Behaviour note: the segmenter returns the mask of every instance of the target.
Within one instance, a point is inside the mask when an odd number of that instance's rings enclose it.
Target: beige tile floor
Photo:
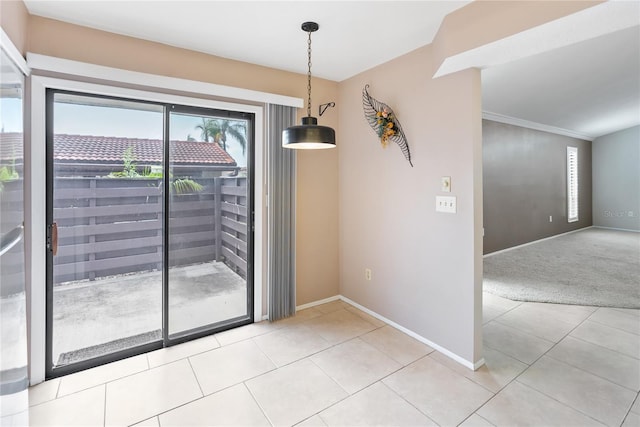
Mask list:
[[[465,426],[640,426],[640,310],[633,310],[515,302],[484,293],[484,337],[486,365],[474,372],[397,330],[339,300],[301,311],[293,318],[274,323],[262,322],[49,381],[30,389],[30,421],[32,425],[103,425],[170,426],[203,425],[349,426],[364,425],[416,426],[420,425]]]

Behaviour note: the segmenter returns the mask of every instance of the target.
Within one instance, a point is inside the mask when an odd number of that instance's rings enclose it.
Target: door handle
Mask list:
[[[51,251],[54,256],[57,255],[58,245],[58,230],[57,223],[53,222],[48,228],[47,243],[47,248]]]
[[[54,222],[53,221],[51,230],[52,230],[51,236],[52,242],[52,252],[53,256],[57,256],[58,244],[58,227],[56,222]]]

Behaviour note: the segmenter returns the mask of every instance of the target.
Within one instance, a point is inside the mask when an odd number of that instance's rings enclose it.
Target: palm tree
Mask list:
[[[195,127],[201,131],[201,136],[204,141],[211,142],[211,139],[220,145],[223,150],[227,151],[227,135],[232,136],[241,145],[243,154],[246,152],[246,123],[242,121],[236,121],[224,119],[208,119],[202,118],[203,122],[202,125],[198,125]]]
[[[221,140],[223,149],[226,151],[226,147],[227,135],[229,135],[236,139],[242,148],[243,155],[246,151],[246,123],[242,121],[236,121],[220,119],[216,120],[218,126],[220,130],[220,140]]]
[[[202,120],[202,124],[195,127],[201,131],[201,139],[206,142],[215,142],[216,135],[220,134],[220,130],[215,121],[210,119],[205,119],[203,116]]]

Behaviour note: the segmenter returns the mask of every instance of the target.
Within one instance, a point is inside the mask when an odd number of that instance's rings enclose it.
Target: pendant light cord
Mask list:
[[[311,59],[311,31],[309,31],[308,34],[308,94],[307,113],[308,117],[311,117],[311,64],[312,66]]]

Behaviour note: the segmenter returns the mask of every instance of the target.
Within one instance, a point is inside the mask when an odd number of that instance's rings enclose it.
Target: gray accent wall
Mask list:
[[[593,169],[593,224],[597,226],[640,231],[640,125],[597,138],[592,143]]]
[[[592,175],[591,171],[592,143],[588,141],[483,119],[483,174],[484,244],[483,253],[489,253],[592,225]],[[578,146],[579,220],[570,224],[567,220],[567,185],[566,152],[568,146]]]

